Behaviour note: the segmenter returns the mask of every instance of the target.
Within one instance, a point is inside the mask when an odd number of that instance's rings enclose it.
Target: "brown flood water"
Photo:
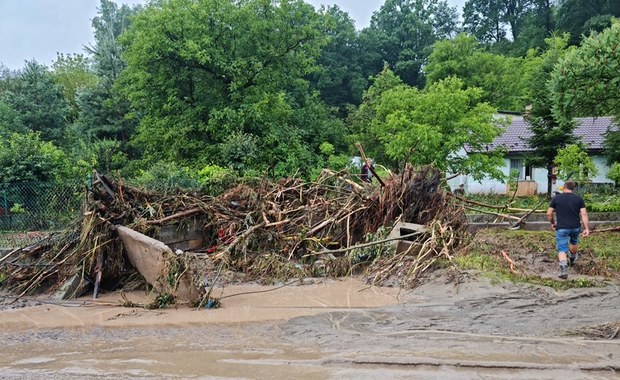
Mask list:
[[[398,289],[369,287],[355,278],[224,298],[220,309],[179,309],[149,310],[111,306],[77,306],[74,302],[63,306],[48,304],[0,312],[0,340],[2,344],[0,359],[0,379],[96,379],[100,378],[181,379],[480,379],[617,379],[620,366],[620,345],[617,341],[594,341],[566,335],[557,327],[599,323],[617,318],[620,302],[617,287],[562,293],[511,285],[495,286],[483,281],[475,281],[456,287],[441,279],[410,292],[399,293]],[[215,297],[267,290],[274,287],[236,286],[215,291]],[[98,302],[115,303],[122,299],[118,293],[99,298]],[[146,302],[143,293],[132,293],[127,296],[132,302]]]

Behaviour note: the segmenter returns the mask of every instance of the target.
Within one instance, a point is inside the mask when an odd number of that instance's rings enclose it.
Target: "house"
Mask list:
[[[489,150],[501,147],[507,150],[504,160],[504,165],[501,169],[506,176],[514,169],[518,170],[519,190],[517,195],[529,195],[547,192],[547,169],[526,165],[526,159],[533,150],[527,143],[528,138],[532,135],[528,124],[521,115],[512,115],[510,123],[503,134],[495,139],[493,143],[489,146]],[[614,125],[612,117],[589,117],[587,118],[577,118],[574,133],[587,148],[598,170],[598,175],[592,179],[592,183],[614,183],[610,179],[606,178],[609,168],[606,163],[606,158],[602,155],[604,136],[609,128]],[[486,179],[478,183],[468,176],[459,176],[449,181],[450,188],[456,188],[463,183],[467,193],[488,193],[505,194],[507,190],[507,184],[493,179]],[[555,186],[564,184],[559,178]]]

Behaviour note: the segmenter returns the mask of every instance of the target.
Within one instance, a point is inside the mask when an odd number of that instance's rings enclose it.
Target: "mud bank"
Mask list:
[[[580,328],[620,320],[620,289],[617,284],[600,288],[578,289],[560,292],[547,288],[509,284],[493,285],[484,279],[463,278],[461,284],[446,283],[446,277],[438,277],[414,291],[398,295],[398,289],[380,289],[367,300],[356,300],[355,296],[366,292],[346,284],[353,291],[346,293],[338,282],[313,289],[286,288],[287,297],[278,296],[278,291],[232,297],[218,310],[174,310],[152,311],[125,309],[116,318],[79,327],[74,318],[77,308],[44,305],[0,312],[0,336],[4,351],[0,359],[0,378],[144,378],[271,379],[275,378],[334,379],[403,379],[407,378],[490,379],[534,378],[539,379],[616,379],[620,371],[620,340],[596,340],[569,335]],[[272,318],[238,318],[232,322],[226,319],[242,313],[238,310],[225,314],[233,301],[246,304],[246,316],[257,317],[264,308],[271,312]],[[27,312],[47,307],[48,319],[65,315],[66,326],[45,324]],[[170,321],[169,313],[193,314],[196,319]],[[109,313],[111,308],[93,307],[89,319]],[[23,318],[19,325],[12,316],[19,314]],[[213,317],[219,312],[224,320]],[[333,285],[335,294],[328,290]]]

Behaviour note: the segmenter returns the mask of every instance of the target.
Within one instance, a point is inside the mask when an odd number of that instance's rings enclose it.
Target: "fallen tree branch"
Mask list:
[[[451,197],[468,204],[472,204],[478,206],[495,209],[501,210],[505,210],[511,212],[527,212],[531,209],[517,208],[510,207],[507,205],[493,205],[475,201],[457,195],[449,192],[446,194]],[[546,210],[539,210],[538,207],[545,201],[541,201],[536,207],[536,209],[532,212],[546,212]]]
[[[510,267],[510,271],[514,274],[519,274],[515,268],[516,268],[516,264],[514,262],[508,255],[505,251],[502,250],[501,253],[504,259],[509,263]]]
[[[145,223],[153,225],[162,224],[171,220],[177,219],[198,213],[203,210],[200,208],[195,208],[187,210],[156,220],[151,220]]]
[[[616,226],[614,227],[605,228],[599,229],[595,229],[590,231],[590,234],[594,233],[607,232],[611,232],[620,231],[620,226]]]
[[[482,210],[467,206],[465,206],[465,208],[473,211],[480,212],[480,213],[494,215],[505,218],[519,221],[521,218],[515,216],[499,213],[483,210]]]
[[[341,253],[349,251],[360,248],[364,248],[366,247],[380,244],[396,240],[403,240],[403,239],[419,235],[426,233],[426,231],[419,231],[417,232],[392,238],[361,244],[345,248],[338,249],[334,250],[324,250],[319,252],[315,252],[304,255],[302,257],[316,256],[317,255],[326,254]]]
[[[264,227],[267,225],[265,222],[261,222],[261,223],[252,227],[248,229],[240,235],[225,248],[222,252],[217,254],[215,258],[219,259],[223,259],[230,254],[233,248],[252,234],[256,230]]]
[[[534,212],[539,206],[543,204],[544,201],[540,201],[535,207],[521,217],[514,225],[516,227],[520,227],[520,226],[526,218]]]

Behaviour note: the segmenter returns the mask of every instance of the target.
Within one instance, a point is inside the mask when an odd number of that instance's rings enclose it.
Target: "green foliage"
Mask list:
[[[168,307],[174,303],[174,296],[170,294],[164,293],[159,293],[155,298],[151,304],[147,305],[147,308],[154,309],[164,309]]]
[[[616,162],[614,162],[611,167],[607,174],[607,178],[611,179],[614,183],[617,188],[620,184],[620,163]]]
[[[240,180],[232,169],[222,167],[215,165],[205,165],[198,173],[198,179],[201,185],[202,190],[212,195],[217,195],[230,188]]]
[[[558,111],[563,114],[572,116],[613,114],[620,115],[620,109],[615,95],[620,89],[620,51],[618,47],[620,43],[620,21],[616,21],[610,28],[599,34],[595,34],[583,40],[581,47],[571,50],[560,62],[553,76],[553,89],[556,94],[555,101]]]
[[[77,102],[78,93],[82,92],[95,86],[97,82],[97,78],[90,68],[90,63],[89,59],[80,54],[69,54],[65,55],[59,53],[52,66],[54,80],[60,85],[63,90],[64,99],[69,103],[70,110],[68,116],[68,120],[70,123],[75,121],[79,114],[79,108]]]
[[[199,174],[188,167],[179,167],[177,164],[163,161],[160,161],[153,165],[147,170],[141,170],[137,176],[128,181],[135,185],[143,187],[147,189],[168,192],[179,188],[184,189],[197,189],[200,187]]]
[[[393,255],[395,252],[394,246],[389,242],[369,246],[362,248],[358,248],[351,250],[348,254],[352,263],[354,264],[365,263],[373,263],[385,256]],[[381,241],[386,239],[390,232],[390,228],[381,226],[375,233],[370,233],[365,236],[364,242],[367,243]]]
[[[463,29],[468,33],[474,36],[480,41],[486,43],[499,43],[505,40],[506,36],[506,30],[504,26],[504,19],[505,8],[501,1],[497,0],[468,0],[463,7]]]
[[[65,180],[70,176],[68,175],[70,164],[64,152],[52,143],[43,141],[38,133],[31,132],[24,134],[13,134],[7,139],[0,140],[0,166],[2,169],[0,172],[0,183],[11,183],[28,181],[45,182],[52,182],[58,180]]]
[[[338,107],[340,114],[346,114],[348,105],[361,103],[362,94],[366,87],[368,82],[364,74],[361,59],[363,52],[360,48],[354,22],[347,13],[343,11],[336,5],[323,7],[319,12],[323,21],[324,34],[328,36],[329,42],[322,50],[317,60],[318,69],[310,74],[310,80],[312,84],[321,94],[321,98],[328,105]]]
[[[620,130],[617,126],[609,128],[605,135],[605,139],[603,143],[604,148],[603,152],[606,157],[606,160],[608,165],[612,164],[616,162],[620,162]],[[616,116],[616,124],[620,120]]]
[[[610,25],[611,18],[620,16],[620,4],[615,0],[564,0],[559,8],[557,12],[557,26],[560,31],[570,33],[571,38],[569,42],[573,45],[577,45],[580,41],[583,35],[588,35],[592,32],[599,32]]]
[[[378,12],[373,13],[369,27],[365,29],[360,37],[363,49],[375,53],[373,56],[368,57],[367,66],[374,68],[373,73],[379,72],[386,62],[405,83],[412,86],[421,87],[425,85],[422,70],[435,42],[442,39],[449,38],[458,32],[458,14],[455,8],[449,7],[447,2],[439,0],[386,0]]]
[[[616,198],[612,200],[611,199],[605,202],[590,202],[586,203],[586,209],[590,212],[620,212],[620,200]]]
[[[576,144],[573,144],[559,150],[554,162],[558,168],[558,177],[567,180],[573,180],[577,182],[586,182],[598,174],[598,170],[589,154],[583,148]]]
[[[5,83],[6,89],[0,93],[0,109],[4,109],[9,115],[0,117],[0,127],[4,123],[8,129],[3,132],[23,132],[28,131],[39,132],[42,139],[48,141],[61,142],[63,136],[69,109],[61,88],[54,80],[53,76],[44,65],[40,65],[35,61],[29,61],[25,66],[15,77]]]
[[[91,56],[89,63],[96,76],[96,84],[88,86],[79,92],[76,102],[79,109],[79,115],[76,128],[78,137],[87,144],[92,144],[100,140],[112,140],[120,142],[118,148],[126,157],[135,155],[127,143],[135,132],[138,114],[130,111],[129,103],[125,95],[118,87],[118,79],[125,68],[125,64],[121,57],[123,49],[118,39],[122,33],[128,29],[131,24],[131,17],[140,11],[141,7],[130,8],[126,5],[118,6],[112,0],[100,0],[99,14],[92,21],[95,39],[95,45],[87,48]],[[78,146],[80,142],[73,141]]]
[[[171,0],[149,7],[136,17],[124,38],[127,67],[123,74],[123,88],[135,108],[141,110],[142,116],[133,146],[142,150],[147,163],[163,159],[188,165],[215,164],[243,171],[250,169],[268,172],[272,176],[288,176],[299,171],[305,176],[319,161],[319,145],[327,140],[340,149],[343,145],[344,127],[315,95],[310,93],[306,76],[315,70],[315,62],[327,40],[322,34],[323,22],[310,6],[298,0],[277,2],[255,0],[239,3],[228,0]]]
[[[532,27],[542,24],[544,29],[536,34],[542,34],[543,39],[551,29],[551,9],[549,1],[516,0],[467,0],[463,9],[463,27],[465,31],[475,36],[483,43],[495,44],[497,46],[508,45],[506,31],[510,29],[512,41],[518,41],[524,32],[532,36]]]
[[[466,87],[479,87],[483,92],[481,100],[489,103],[501,110],[510,110],[521,111],[525,107],[523,96],[524,90],[530,78],[525,60],[521,58],[512,58],[486,51],[473,37],[464,34],[460,34],[452,40],[444,40],[436,43],[425,67],[425,72],[427,80],[427,86],[452,76],[456,76],[463,81]]]
[[[498,168],[503,162],[500,151],[486,152],[486,145],[491,143],[502,131],[501,122],[493,117],[495,110],[487,104],[479,102],[481,91],[476,88],[463,89],[463,83],[457,78],[452,77],[438,82],[421,91],[405,85],[396,87],[381,94],[380,102],[376,108],[376,115],[371,124],[370,132],[380,144],[376,149],[382,149],[385,156],[395,163],[407,161],[416,166],[431,165],[448,172],[469,174],[477,181],[488,175],[493,178],[503,179],[503,175]],[[466,155],[459,154],[466,144],[470,153]]]
[[[529,84],[527,93],[531,108],[525,117],[529,124],[532,134],[527,143],[535,150],[528,160],[528,164],[546,168],[550,175],[553,163],[560,149],[569,144],[574,143],[576,139],[573,133],[576,124],[572,119],[553,112],[552,105],[553,94],[548,89],[554,68],[566,53],[568,34],[560,37],[547,38],[548,50],[543,53],[533,73]],[[548,174],[547,188],[547,195],[551,197],[551,176]]]
[[[363,102],[357,110],[349,116],[348,122],[353,132],[351,139],[354,142],[361,142],[366,151],[367,155],[374,158],[378,162],[394,166],[395,163],[386,156],[384,151],[375,136],[371,132],[371,126],[373,122],[377,117],[377,109],[381,101],[382,95],[389,90],[403,85],[403,82],[387,66],[376,76],[371,78],[372,84],[370,88],[364,93]]]
[[[615,20],[609,29],[584,39],[580,47],[569,51],[559,62],[553,73],[551,84],[555,112],[566,117],[612,115],[620,118],[620,104],[616,96],[620,91],[620,20]]]

